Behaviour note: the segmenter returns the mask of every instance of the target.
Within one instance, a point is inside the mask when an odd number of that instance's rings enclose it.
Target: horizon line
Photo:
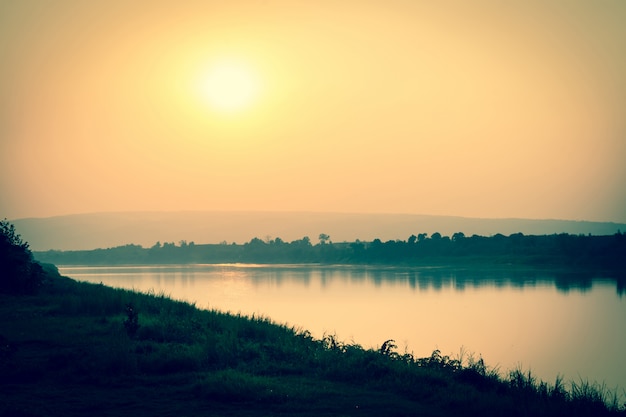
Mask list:
[[[374,216],[400,216],[431,217],[465,219],[507,221],[515,220],[526,221],[547,221],[568,222],[591,223],[606,223],[620,225],[626,225],[626,222],[621,222],[613,220],[594,220],[551,218],[511,217],[478,217],[448,214],[432,214],[401,212],[375,212],[333,211],[295,210],[236,210],[214,209],[181,209],[177,210],[126,210],[104,211],[82,212],[44,216],[38,216],[16,217],[8,221],[33,220],[42,220],[55,218],[70,217],[105,215],[153,214],[162,214],[203,213],[208,214],[212,213],[227,214],[300,214],[327,215]]]

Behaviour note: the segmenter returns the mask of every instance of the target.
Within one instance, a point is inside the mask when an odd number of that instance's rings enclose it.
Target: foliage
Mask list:
[[[14,294],[24,294],[36,292],[41,284],[45,274],[40,264],[34,261],[33,256],[29,248],[28,243],[22,241],[21,237],[16,231],[13,225],[5,219],[0,222],[0,292]]]
[[[309,332],[277,324],[264,317],[233,315],[213,310],[200,310],[189,304],[172,300],[161,294],[145,294],[57,277],[47,281],[37,297],[0,296],[0,415],[84,415],[88,408],[90,415],[119,415],[130,409],[146,415],[187,415],[222,407],[211,415],[352,415],[357,404],[359,415],[463,415],[544,416],[624,415],[623,406],[604,387],[586,383],[573,384],[570,391],[558,377],[554,386],[537,380],[532,374],[517,370],[504,377],[486,366],[482,358],[453,358],[436,350],[428,357],[415,359],[412,353],[399,354],[394,340],[388,339],[377,349],[365,349],[358,345],[342,342],[333,334],[316,339]],[[185,409],[144,411],[152,405],[184,404]],[[55,414],[34,409],[35,404],[44,404],[47,410],[57,410]],[[86,404],[84,409],[74,408],[81,400]],[[94,400],[104,409],[93,408]],[[137,313],[141,311],[141,327]]]
[[[140,326],[138,320],[138,313],[136,309],[131,302],[126,305],[126,313],[127,317],[124,322],[124,326],[128,335],[131,337],[135,336]]]
[[[113,248],[84,251],[49,251],[36,253],[38,260],[59,264],[152,264],[175,263],[296,263],[403,264],[408,265],[469,263],[516,264],[544,267],[551,266],[584,268],[594,270],[599,269],[621,273],[626,272],[626,236],[620,232],[608,236],[562,235],[526,236],[520,233],[504,236],[500,234],[488,237],[474,235],[468,238],[460,231],[449,237],[434,232],[430,238],[426,233],[413,234],[405,241],[400,240],[363,242],[359,241],[338,243],[331,242],[327,234],[319,234],[320,242],[314,246],[308,237],[290,242],[286,242],[279,238],[262,240],[257,237],[244,244],[197,244],[181,241],[179,246],[173,243],[157,244],[147,249],[137,245],[127,245]]]

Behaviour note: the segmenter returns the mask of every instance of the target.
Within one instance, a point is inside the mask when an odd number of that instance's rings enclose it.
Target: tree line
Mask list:
[[[299,263],[396,264],[417,265],[467,263],[476,262],[526,264],[538,266],[565,266],[599,268],[626,272],[626,235],[619,231],[613,235],[602,236],[561,234],[547,235],[526,235],[518,233],[507,236],[500,234],[488,237],[476,235],[466,236],[461,232],[448,236],[443,236],[439,233],[410,235],[406,240],[391,240],[384,242],[380,240],[333,243],[328,234],[320,234],[318,242],[314,244],[309,237],[287,242],[279,238],[254,238],[245,243],[196,244],[187,241],[159,243],[147,248],[133,244],[103,249],[72,251],[51,250],[34,254],[39,261],[63,265],[152,264],[185,263]]]

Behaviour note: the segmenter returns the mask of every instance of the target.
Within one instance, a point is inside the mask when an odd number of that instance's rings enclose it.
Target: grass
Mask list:
[[[57,275],[47,281],[39,294],[27,296],[0,295],[0,416],[158,416],[215,415],[386,416],[599,416],[626,415],[623,404],[618,403],[616,394],[601,386],[581,381],[569,387],[558,377],[553,385],[538,380],[529,372],[514,370],[504,376],[486,366],[482,359],[462,354],[453,359],[436,351],[428,358],[415,358],[409,353],[399,354],[393,340],[384,341],[377,350],[341,342],[332,334],[316,340],[307,331],[276,324],[266,317],[232,315],[217,311],[201,310],[190,304],[170,299],[164,294],[145,294],[75,281]]]

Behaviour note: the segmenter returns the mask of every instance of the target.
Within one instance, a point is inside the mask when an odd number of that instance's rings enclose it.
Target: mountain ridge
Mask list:
[[[575,220],[504,218],[479,218],[415,214],[312,212],[247,211],[136,211],[132,212],[108,212],[75,214],[37,218],[24,218],[11,220],[22,237],[29,243],[32,250],[84,250],[118,246],[132,243],[148,247],[158,242],[178,242],[182,240],[198,243],[244,243],[256,237],[263,239],[279,237],[288,242],[308,235],[315,243],[320,233],[328,234],[334,242],[362,240],[369,241],[377,238],[384,241],[408,238],[412,234],[438,232],[447,237],[459,231],[468,236],[475,234],[486,236],[519,233],[535,235],[564,233],[577,234],[607,235],[626,230],[626,224]]]

